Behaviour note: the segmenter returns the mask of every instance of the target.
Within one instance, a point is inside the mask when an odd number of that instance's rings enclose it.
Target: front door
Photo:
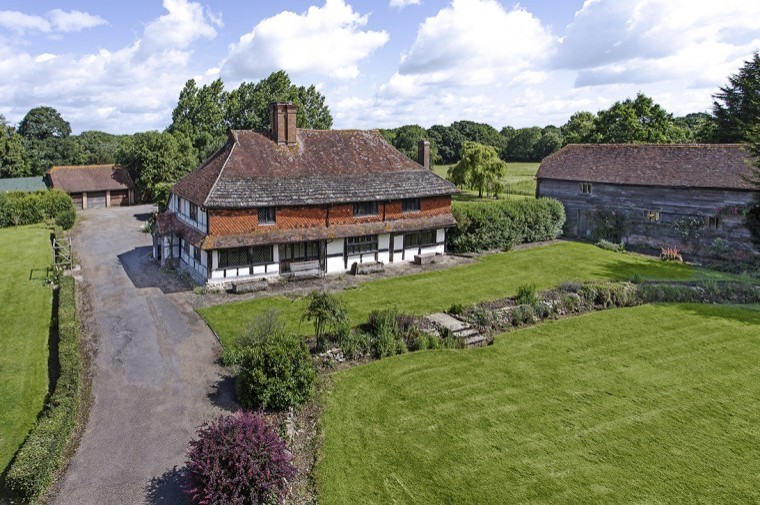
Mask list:
[[[590,235],[591,230],[589,229],[588,216],[588,212],[583,210],[578,210],[578,228],[577,235],[581,238],[585,238]]]

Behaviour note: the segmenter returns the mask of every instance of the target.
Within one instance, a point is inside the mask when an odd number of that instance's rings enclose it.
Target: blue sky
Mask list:
[[[489,123],[495,127],[563,124],[576,110],[596,111],[643,91],[676,115],[710,110],[713,94],[760,46],[760,2],[741,0],[536,0],[518,2],[491,0],[286,0],[277,2],[218,0],[200,1],[180,0],[113,2],[92,1],[4,0],[0,11],[0,113],[14,124],[33,106],[48,105],[58,109],[76,133],[94,128],[119,134],[167,127],[181,88],[189,77],[205,84],[220,76],[230,90],[242,81],[257,81],[282,67],[296,84],[316,84],[326,97],[338,128],[374,128],[416,123],[425,127],[465,119]]]

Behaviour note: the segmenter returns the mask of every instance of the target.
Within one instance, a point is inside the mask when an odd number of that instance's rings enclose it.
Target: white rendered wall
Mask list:
[[[344,239],[336,239],[328,240],[326,246],[326,272],[328,273],[345,272],[346,271],[343,254],[344,254]]]

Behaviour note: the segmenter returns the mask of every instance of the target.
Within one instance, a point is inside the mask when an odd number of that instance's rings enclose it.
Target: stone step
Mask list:
[[[487,338],[481,335],[477,335],[464,340],[465,347],[474,347],[483,346],[487,345]]]
[[[455,331],[453,334],[455,337],[462,338],[473,337],[471,336],[479,335],[479,331],[477,329],[470,327],[468,327],[463,329]]]
[[[453,333],[466,329],[470,327],[468,324],[461,321],[455,318],[448,314],[444,313],[437,313],[426,316],[428,320],[434,323],[447,328]]]

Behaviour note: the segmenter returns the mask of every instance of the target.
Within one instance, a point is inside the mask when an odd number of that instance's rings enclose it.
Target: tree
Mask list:
[[[536,151],[536,147],[542,136],[542,130],[538,127],[525,128],[517,129],[508,144],[505,151],[502,155],[502,158],[511,161],[537,161]]]
[[[172,113],[172,123],[167,130],[171,132],[182,132],[190,139],[195,149],[197,162],[203,161],[226,142],[225,112],[226,94],[222,81],[218,79],[209,84],[198,88],[194,79],[189,79],[180,94],[178,103]]]
[[[326,346],[326,337],[328,332],[334,334],[338,333],[347,323],[348,319],[347,311],[341,300],[329,292],[314,290],[308,296],[309,304],[306,310],[302,316],[302,320],[306,320],[313,321],[315,332],[317,348],[323,350]]]
[[[325,97],[320,93],[313,84],[308,87],[300,86],[296,89],[296,96],[293,101],[298,107],[298,119],[297,123],[299,127],[303,128],[327,130],[332,127],[333,120],[329,108],[325,103]]]
[[[541,160],[547,156],[555,152],[561,148],[563,144],[563,138],[558,128],[550,128],[546,127],[541,137],[534,147],[534,155],[536,160]]]
[[[70,124],[52,107],[44,106],[40,106],[30,110],[19,124],[18,133],[28,139],[34,139],[41,140],[53,137],[58,138],[64,138],[69,136],[71,132]]]
[[[30,166],[22,138],[7,122],[4,117],[0,114],[0,178],[7,177],[23,177],[31,175]]]
[[[688,137],[686,132],[674,124],[673,116],[644,94],[638,93],[634,100],[628,99],[622,102],[617,102],[608,109],[599,112],[595,121],[596,141],[600,143],[664,143],[683,142]]]
[[[745,135],[744,149],[749,153],[753,165],[751,181],[759,191],[755,195],[755,199],[754,204],[749,209],[745,218],[745,223],[750,232],[752,241],[758,251],[760,251],[760,124],[755,124]]]
[[[453,167],[449,168],[449,177],[455,184],[463,182],[472,188],[478,190],[478,197],[482,198],[484,191],[493,193],[496,197],[501,189],[500,179],[506,174],[506,164],[499,158],[495,148],[491,146],[487,146],[470,141],[464,141],[460,155],[460,161]]]
[[[188,137],[182,132],[167,132],[150,131],[135,134],[124,140],[120,145],[115,154],[116,161],[129,170],[130,174],[138,187],[149,200],[154,198],[156,185],[162,182],[173,183],[194,168],[197,163],[194,149]]]
[[[401,152],[414,161],[418,161],[418,144],[419,140],[428,140],[430,143],[430,160],[436,160],[438,156],[435,142],[424,128],[418,125],[405,125],[392,130],[381,130],[381,133],[388,142]]]
[[[563,145],[583,143],[591,143],[595,142],[596,133],[595,132],[595,124],[596,116],[590,112],[585,111],[581,111],[573,114],[565,125],[561,126],[563,137]]]
[[[33,175],[43,175],[50,167],[58,165],[75,165],[85,163],[85,155],[79,143],[72,137],[57,137],[53,136],[42,139],[30,138],[23,138],[23,143],[29,159],[31,170]]]
[[[431,144],[436,144],[437,154],[437,159],[431,157],[436,163],[451,164],[459,161],[459,153],[462,144],[466,139],[461,132],[452,128],[441,125],[434,125],[427,131]]]
[[[720,88],[719,92],[714,95],[713,112],[715,127],[714,137],[715,142],[730,143],[745,141],[751,129],[760,122],[760,54],[756,51],[750,60],[746,61],[736,74],[729,77],[727,85]]]
[[[95,130],[90,130],[73,137],[74,141],[78,144],[83,156],[83,163],[88,164],[111,164],[115,162],[115,153],[123,137]]]

